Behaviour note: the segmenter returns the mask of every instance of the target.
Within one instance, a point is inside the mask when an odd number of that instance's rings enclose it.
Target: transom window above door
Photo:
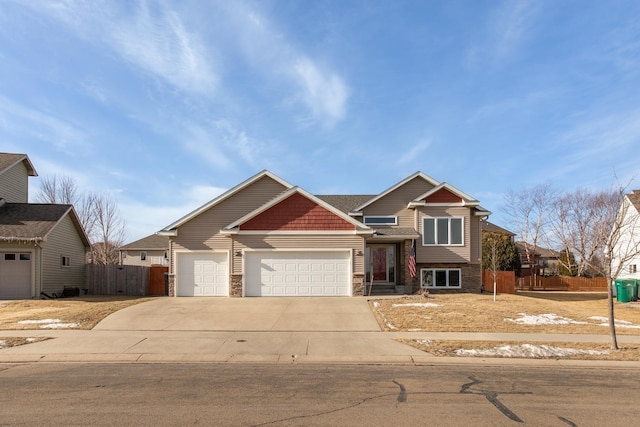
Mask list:
[[[397,216],[364,216],[364,225],[397,225]]]

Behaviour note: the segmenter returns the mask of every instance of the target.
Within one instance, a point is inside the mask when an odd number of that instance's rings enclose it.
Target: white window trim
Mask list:
[[[70,268],[71,266],[71,258],[68,256],[61,255],[61,267],[66,268]]]
[[[461,247],[465,246],[465,217],[461,216],[443,216],[439,217],[423,216],[422,219],[422,246],[454,246]],[[448,240],[451,241],[451,219],[461,219],[461,229],[462,243],[457,244],[449,243],[445,244],[435,243],[426,243],[425,240],[426,235],[425,228],[425,219],[434,219],[434,235],[437,241],[438,232],[437,234],[437,220],[442,219],[446,219],[449,221],[448,234]]]
[[[462,272],[460,268],[420,268],[420,287],[428,289],[462,289]],[[446,271],[447,275],[447,286],[425,286],[423,282],[423,271],[432,271],[434,276],[436,271]],[[455,286],[449,286],[449,271],[458,271],[460,280],[459,281],[459,285]]]
[[[366,225],[371,225],[375,226],[377,225],[381,226],[390,225],[396,225],[398,224],[398,220],[397,216],[385,215],[369,215],[363,217],[363,223]],[[366,221],[371,218],[390,219],[394,220],[392,222],[388,222],[382,223],[378,222],[370,223]]]

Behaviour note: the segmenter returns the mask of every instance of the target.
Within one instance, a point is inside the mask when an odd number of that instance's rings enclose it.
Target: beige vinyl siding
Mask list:
[[[20,162],[4,172],[5,173],[0,174],[0,198],[4,198],[9,203],[28,203],[28,171],[23,162]]]
[[[394,215],[398,216],[398,222],[397,227],[401,227],[406,228],[415,226],[414,209],[407,209],[407,205],[417,197],[427,192],[433,188],[431,184],[421,178],[416,177],[395,190],[363,209],[363,216],[375,216],[379,215],[384,216]]]
[[[165,253],[168,252],[168,248],[165,250],[121,250],[122,264],[125,265],[150,266],[153,265],[168,265],[162,260],[165,260]],[[141,260],[141,252],[146,252],[146,260],[144,261]]]
[[[470,228],[471,247],[470,250],[470,263],[476,263],[481,264],[482,260],[482,251],[481,247],[482,243],[481,227],[480,222],[480,217],[473,215],[471,215],[469,219],[471,227]]]
[[[307,234],[293,235],[290,234],[286,235],[238,235],[234,236],[232,256],[232,274],[242,274],[242,256],[236,256],[237,251],[241,251],[245,249],[299,249],[310,250],[351,249],[353,256],[353,274],[364,274],[364,255],[365,239],[358,235],[321,235]]]
[[[178,229],[178,236],[172,238],[172,249],[173,253],[178,250],[231,250],[231,239],[226,235],[220,234],[220,230],[274,198],[287,189],[283,185],[269,177],[265,176],[251,185],[241,190],[182,225]],[[171,272],[175,272],[175,256],[172,256]]]
[[[61,292],[65,286],[77,286],[83,288],[85,281],[85,248],[76,228],[68,213],[66,214],[47,237],[47,241],[42,244],[42,290],[48,293]],[[66,256],[70,257],[70,267],[62,267],[61,262],[61,256]]]
[[[466,207],[427,206],[419,209],[417,229],[422,236],[424,234],[423,225],[423,217],[464,217],[464,246],[422,246],[422,240],[417,244],[416,253],[416,259],[418,263],[458,263],[462,262],[467,263],[471,262],[471,247],[473,243],[471,240],[472,233],[477,232],[472,230],[470,214],[470,209]]]

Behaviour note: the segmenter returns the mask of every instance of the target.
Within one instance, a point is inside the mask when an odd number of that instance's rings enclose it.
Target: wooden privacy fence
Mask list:
[[[496,293],[504,293],[515,294],[516,284],[515,271],[496,271]],[[494,282],[493,271],[489,270],[483,270],[482,274],[483,286],[483,291],[493,293],[494,289],[493,284]]]
[[[561,276],[535,277],[535,282],[532,276],[519,278],[518,283],[518,289],[531,290],[557,290],[577,292],[581,291],[594,292],[604,292],[608,291],[608,285],[606,277],[597,277],[593,278]]]
[[[158,295],[165,295],[164,274],[169,269],[166,267],[152,267],[123,265],[104,265],[88,264],[86,267],[86,286],[89,294],[100,295],[126,295],[135,296]]]

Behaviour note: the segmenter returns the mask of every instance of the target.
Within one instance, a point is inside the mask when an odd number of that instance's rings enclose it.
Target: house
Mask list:
[[[619,216],[617,222],[619,225],[619,238],[614,238],[616,244],[612,248],[612,256],[611,269],[612,273],[619,272],[616,278],[621,279],[640,279],[640,190],[634,190],[629,194],[625,195],[619,211]]]
[[[168,266],[169,237],[161,236],[157,234],[153,234],[123,246],[119,249],[121,265],[131,265],[146,266],[157,265]]]
[[[42,204],[28,204],[28,178],[38,175],[27,155],[23,154],[0,153],[0,299],[19,299],[37,297],[41,292],[50,293],[62,293],[65,286],[83,288],[85,279],[85,254],[91,246],[72,205]]]
[[[521,263],[521,277],[526,277],[534,275],[541,276],[555,276],[559,274],[559,270],[561,265],[560,260],[560,252],[550,249],[538,246],[531,254],[531,266],[527,258],[527,253],[524,242],[518,241],[516,244],[520,255]],[[531,252],[531,245],[529,245],[529,249]]]
[[[411,292],[426,288],[432,291],[481,292],[481,220],[491,214],[480,206],[477,200],[448,184],[439,182],[421,172],[417,172],[379,194],[371,195],[339,195],[317,196],[289,183],[268,171],[262,171],[159,231],[159,235],[169,237],[169,294],[180,296],[360,296],[384,290]]]
[[[481,221],[481,226],[482,232],[487,232],[492,233],[503,234],[509,236],[510,240],[514,241],[516,234],[510,231],[488,221],[485,220]]]

